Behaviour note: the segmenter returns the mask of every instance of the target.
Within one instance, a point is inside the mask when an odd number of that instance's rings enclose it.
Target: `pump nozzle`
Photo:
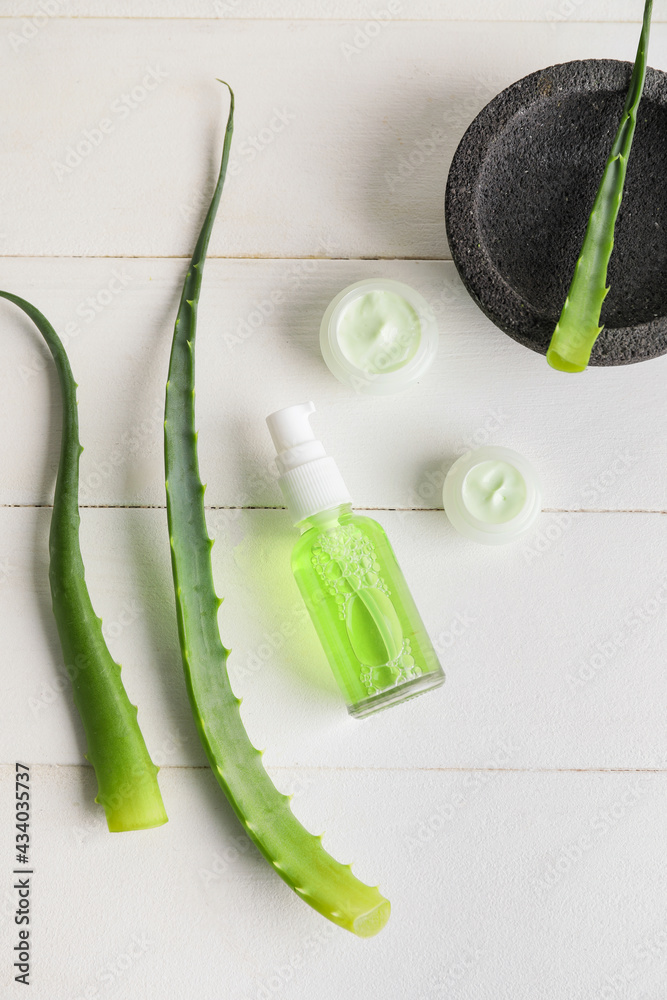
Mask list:
[[[266,420],[276,450],[279,454],[286,449],[304,441],[314,439],[314,434],[310,426],[309,417],[316,410],[313,401],[305,403],[293,405],[274,412]]]
[[[322,443],[316,439],[310,424],[310,416],[316,410],[313,401],[286,407],[265,418],[277,453],[276,463],[279,473],[279,484],[295,524],[314,514],[351,501],[350,497],[334,460],[327,456]]]
[[[325,457],[325,450],[320,441],[316,440],[309,418],[316,408],[312,401],[283,408],[267,417],[267,423],[277,454],[277,466],[281,474],[291,469],[316,459]]]

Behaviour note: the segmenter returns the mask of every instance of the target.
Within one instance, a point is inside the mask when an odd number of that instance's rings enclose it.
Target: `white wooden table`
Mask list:
[[[667,768],[665,634],[667,615],[667,359],[577,377],[560,375],[491,326],[464,292],[449,258],[441,209],[449,161],[469,121],[494,94],[529,71],[577,57],[633,58],[641,0],[393,0],[281,0],[5,0],[0,21],[2,120],[1,286],[35,301],[65,338],[79,389],[82,440],[82,542],[90,589],[160,773],[169,824],[157,830],[114,837],[106,831],[51,616],[47,574],[47,537],[60,431],[60,402],[52,366],[34,328],[8,303],[0,307],[0,634],[2,642],[0,984],[2,1000],[25,995],[12,978],[14,761],[32,765],[33,999],[150,998],[213,1000],[392,998],[484,1000],[663,999],[667,994]],[[230,80],[238,97],[233,163],[211,245],[200,310],[197,413],[218,592],[226,597],[219,619],[246,725],[279,788],[295,791],[294,811],[330,850],[392,899],[392,918],[380,936],[364,942],[330,925],[295,897],[244,838],[205,761],[189,711],[178,649],[164,510],[161,410],[173,321],[183,277],[214,177],[227,108],[216,76]],[[266,414],[311,397],[318,404],[317,427],[361,508],[371,509],[389,532],[448,674],[446,688],[362,723],[348,719],[289,572],[292,533],[274,477]],[[438,360],[419,386],[402,397],[363,398],[334,381],[316,346],[319,321],[328,300],[347,283],[374,275],[413,283],[435,304],[442,334]],[[523,451],[543,473],[545,511],[526,542],[490,550],[455,536],[439,506],[443,470],[467,447],[489,442]],[[657,0],[649,63],[667,69],[667,3]],[[420,142],[438,126],[447,137],[417,165]]]

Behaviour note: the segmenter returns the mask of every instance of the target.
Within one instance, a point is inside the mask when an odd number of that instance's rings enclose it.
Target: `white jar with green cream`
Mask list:
[[[387,279],[366,279],[344,288],[330,303],[323,317],[320,334],[321,349],[325,362],[336,378],[360,392],[376,395],[382,395],[403,391],[420,378],[430,365],[437,351],[438,334],[433,311],[420,293],[403,283]]]
[[[445,479],[443,490],[444,509],[450,521],[459,533],[473,540],[487,544],[496,545],[510,542],[522,536],[530,529],[541,509],[542,492],[538,474],[530,462],[517,452],[501,446],[487,446],[465,454],[455,461]]]

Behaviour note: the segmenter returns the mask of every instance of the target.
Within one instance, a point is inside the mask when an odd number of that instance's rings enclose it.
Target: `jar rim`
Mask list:
[[[379,395],[402,391],[414,383],[430,366],[436,354],[438,345],[438,332],[434,313],[427,301],[418,291],[410,286],[392,279],[364,279],[346,287],[333,298],[324,314],[320,330],[320,345],[325,362],[332,373],[339,381],[365,393]],[[372,373],[354,364],[343,352],[338,339],[338,325],[345,310],[354,300],[374,290],[390,292],[399,295],[409,303],[417,314],[420,324],[420,341],[414,355],[399,368],[391,372]]]

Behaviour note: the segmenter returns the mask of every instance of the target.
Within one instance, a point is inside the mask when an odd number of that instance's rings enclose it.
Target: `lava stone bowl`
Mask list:
[[[620,118],[632,70],[631,63],[612,60],[585,60],[556,65],[523,78],[494,98],[473,121],[458,146],[449,172],[445,202],[447,234],[454,261],[466,289],[493,323],[518,342],[544,355],[564,302],[584,236],[587,221]],[[593,349],[590,364],[599,366],[635,363],[667,353],[667,74],[648,68],[608,274],[610,290],[602,309],[603,331]]]

